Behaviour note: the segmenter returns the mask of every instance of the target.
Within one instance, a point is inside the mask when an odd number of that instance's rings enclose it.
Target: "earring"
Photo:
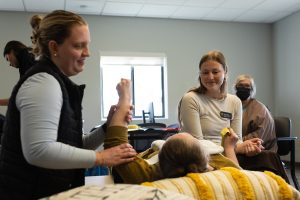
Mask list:
[[[56,57],[57,55],[57,53],[54,53],[53,56]]]

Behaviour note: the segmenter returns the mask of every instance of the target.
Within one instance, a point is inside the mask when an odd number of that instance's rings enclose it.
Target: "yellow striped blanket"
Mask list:
[[[265,171],[265,172],[242,170],[230,167],[226,167],[219,170],[203,173],[191,173],[184,177],[160,180],[153,182],[146,182],[141,185],[143,185],[172,191],[190,196],[195,199],[208,200],[218,200],[222,199],[235,200],[244,200],[242,199],[250,200],[254,199],[261,200],[270,199],[268,200],[293,199],[300,200],[300,193],[292,186],[285,182],[285,180],[271,172]]]

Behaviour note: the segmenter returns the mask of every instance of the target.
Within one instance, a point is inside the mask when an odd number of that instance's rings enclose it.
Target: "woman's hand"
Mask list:
[[[135,156],[137,153],[136,152],[130,144],[126,143],[124,144],[123,144],[98,152],[96,152],[96,165],[103,166],[107,166],[109,167],[125,163],[129,162],[134,160]]]
[[[237,149],[237,153],[245,154],[247,156],[254,156],[259,154],[264,148],[262,145],[262,141],[263,142],[260,138],[253,138],[248,140],[247,140],[240,144],[238,144]]]
[[[107,126],[109,126],[113,115],[117,108],[117,106],[116,105],[112,105],[110,108],[109,113],[107,117],[107,121],[106,122]],[[128,124],[132,121],[132,117],[133,113],[132,111],[134,107],[132,104],[128,110],[127,117],[126,115],[126,120]]]

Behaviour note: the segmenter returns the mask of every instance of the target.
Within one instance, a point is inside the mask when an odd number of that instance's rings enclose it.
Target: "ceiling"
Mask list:
[[[5,11],[14,11],[31,12],[46,13],[58,9],[69,10],[81,14],[111,16],[146,17],[155,18],[183,19],[223,21],[236,22],[273,23],[299,10],[300,10],[300,0],[0,0],[0,10]]]

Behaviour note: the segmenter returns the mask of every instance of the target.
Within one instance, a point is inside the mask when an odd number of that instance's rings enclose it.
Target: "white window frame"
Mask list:
[[[152,66],[158,65],[162,67],[162,76],[163,74],[162,81],[163,79],[162,86],[162,102],[161,100],[162,106],[162,116],[159,116],[154,112],[156,119],[168,119],[168,106],[167,101],[168,103],[167,76],[167,59],[165,53],[152,53],[130,52],[116,52],[100,51],[100,85],[101,91],[100,89],[101,120],[106,120],[107,113],[107,109],[108,108],[104,109],[104,102],[103,97],[106,95],[111,95],[112,92],[116,92],[114,93],[117,94],[117,90],[104,93],[103,84],[103,76],[106,76],[103,73],[103,66],[112,65],[129,65],[134,66],[143,65],[143,66],[150,65],[154,65]],[[142,113],[134,113],[133,120],[142,120]],[[115,102],[111,102],[110,105],[117,103]],[[134,98],[134,92],[132,97]],[[145,108],[146,112],[148,108]],[[154,105],[155,110],[155,106],[156,102]],[[129,77],[124,77],[127,78]],[[133,101],[134,104],[134,99]]]

